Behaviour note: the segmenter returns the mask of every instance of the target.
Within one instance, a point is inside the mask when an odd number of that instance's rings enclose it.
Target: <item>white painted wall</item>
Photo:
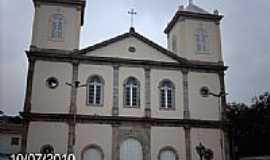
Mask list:
[[[145,99],[144,95],[145,91],[145,78],[144,69],[142,68],[123,67],[120,67],[119,70],[119,116],[133,116],[142,117],[144,116],[145,104]],[[130,77],[135,77],[140,83],[140,108],[124,108],[124,94],[123,96],[124,90],[124,81]]]
[[[169,57],[165,55],[159,51],[145,43],[135,38],[131,37],[132,38],[127,38],[123,40],[114,43],[105,47],[87,53],[87,55],[91,56],[106,57],[126,58],[132,59],[143,60],[161,61],[166,62],[176,62],[176,61]],[[128,50],[130,46],[132,46],[136,48],[136,52],[134,53],[128,51]]]
[[[191,137],[192,155],[192,159],[199,159],[199,157],[197,153],[195,148],[199,145],[200,142],[207,148],[211,149],[214,153],[214,159],[212,160],[223,160],[223,156],[222,151],[224,154],[224,150],[221,147],[221,145],[222,131],[218,129],[206,129],[192,128],[191,131]]]
[[[186,19],[183,21],[178,21],[172,29],[169,34],[168,45],[168,49],[172,51],[172,39],[174,34],[177,38],[177,53],[180,57],[181,56],[190,60],[196,60],[201,61],[214,62],[223,61],[222,53],[221,48],[221,41],[220,28],[219,24],[218,24],[214,22],[198,20],[190,19]],[[195,35],[196,31],[200,25],[203,25],[205,29],[206,28],[208,32],[209,42],[209,51],[201,54],[197,52],[196,45],[196,40]]]
[[[67,153],[68,133],[68,124],[64,123],[48,122],[30,122],[28,131],[27,140],[27,152],[30,153],[39,153],[42,146],[46,145],[48,144],[53,146],[54,148],[55,153],[65,154]]]
[[[21,150],[21,140],[22,136],[18,134],[7,134],[1,133],[0,136],[0,153],[5,154],[15,153],[19,153]],[[13,145],[12,146],[11,141],[13,137],[15,138],[19,138],[19,144],[17,145]]]
[[[72,64],[70,63],[65,63],[41,61],[36,61],[33,78],[32,95],[32,101],[31,99],[32,107],[31,112],[38,113],[68,113],[69,111],[70,101],[71,87],[65,84],[67,82],[71,83],[72,79]],[[59,86],[55,89],[51,89],[47,87],[46,81],[49,77],[53,77],[57,78],[59,82]]]
[[[156,160],[154,159],[158,159],[158,155],[161,149],[168,146],[172,147],[176,150],[179,157],[179,160],[184,160],[186,159],[185,144],[185,139],[184,130],[183,128],[171,127],[152,127],[151,130],[151,159]]]
[[[181,71],[173,70],[151,69],[151,103],[152,117],[158,118],[177,119],[183,118],[183,88],[182,73]],[[160,110],[160,96],[159,83],[165,79],[167,79],[173,82],[175,86],[175,110]]]
[[[32,45],[33,45],[39,48],[46,49],[54,49],[69,50],[78,49],[79,45],[80,32],[81,22],[81,11],[75,7],[69,6],[62,6],[55,4],[53,5],[51,4],[42,3],[36,7],[35,12],[33,29],[32,40]],[[50,37],[51,33],[51,26],[49,22],[50,18],[53,14],[60,14],[64,15],[64,31],[63,29],[64,39],[61,41],[52,41]]]
[[[112,114],[113,96],[113,66],[99,65],[79,64],[79,74],[78,79],[81,83],[82,84],[86,84],[89,77],[94,76],[92,75],[97,75],[103,78],[104,82],[105,82],[104,87],[104,97],[103,106],[91,106],[87,105],[87,87],[79,88],[77,94],[77,108],[78,114],[97,115],[104,115],[109,116]]]
[[[82,151],[87,147],[94,144],[99,146],[103,150],[104,156],[104,160],[111,160],[112,153],[112,127],[109,125],[89,124],[77,124],[76,127],[76,135],[75,154],[76,158],[79,160],[81,159]]]
[[[208,87],[210,91],[214,93],[219,94],[220,90],[219,78],[218,74],[212,73],[207,73],[191,72],[188,74],[189,92],[189,99],[190,115],[192,119],[211,120],[219,120],[220,112],[220,108],[219,110],[220,105],[217,97],[210,96],[208,97],[202,97],[200,93],[200,89],[204,86]]]

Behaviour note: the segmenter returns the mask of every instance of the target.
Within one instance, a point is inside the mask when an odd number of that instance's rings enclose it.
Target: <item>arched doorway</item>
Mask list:
[[[135,139],[131,138],[130,138],[126,140],[121,144],[120,149],[120,160],[143,160],[143,156],[142,147],[141,143]]]

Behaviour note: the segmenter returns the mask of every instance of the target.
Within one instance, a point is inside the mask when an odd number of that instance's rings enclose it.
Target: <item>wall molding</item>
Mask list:
[[[135,117],[113,116],[103,116],[81,115],[76,115],[76,120],[75,118],[76,123],[100,124],[109,124],[113,125],[118,124],[118,125],[129,124],[136,124],[153,126],[174,127],[188,127],[186,126],[193,128],[207,128],[222,129],[230,127],[230,123],[227,121],[219,121],[207,120],[185,119],[164,119],[140,117]],[[74,119],[74,115],[70,114],[51,114],[29,113],[21,113],[23,117],[27,120],[32,121],[56,122],[65,122],[67,123]]]

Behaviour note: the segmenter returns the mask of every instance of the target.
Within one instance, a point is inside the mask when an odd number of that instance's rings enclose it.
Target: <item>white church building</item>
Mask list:
[[[31,46],[26,53],[29,63],[26,94],[24,110],[22,114],[25,126],[22,141],[23,151],[29,153],[74,153],[77,160],[200,160],[200,147],[211,152],[210,160],[230,160],[230,148],[227,122],[224,113],[226,101],[225,94],[224,73],[228,67],[224,66],[221,43],[220,22],[223,17],[216,11],[211,13],[195,5],[192,1],[186,6],[180,6],[174,16],[169,22],[164,32],[167,36],[167,48],[162,47],[139,33],[132,26],[128,32],[83,49],[79,49],[80,29],[84,22],[85,0],[33,0],[35,11]]]

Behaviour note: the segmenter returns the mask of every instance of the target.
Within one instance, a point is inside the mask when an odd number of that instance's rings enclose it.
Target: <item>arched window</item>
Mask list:
[[[43,154],[49,154],[54,153],[54,149],[51,145],[47,144],[47,145],[42,146],[40,150],[40,153]]]
[[[143,155],[141,143],[135,139],[131,138],[130,138],[126,140],[120,145],[120,160],[143,160]]]
[[[88,105],[101,106],[103,103],[103,97],[104,83],[103,79],[98,76],[93,76],[89,78],[87,84],[87,90],[88,94],[86,95],[88,95],[87,100]]]
[[[160,108],[163,109],[174,109],[175,107],[175,93],[174,84],[169,80],[164,80],[160,83],[159,87],[160,91]]]
[[[136,78],[132,77],[131,77],[127,79],[124,84],[124,103],[125,107],[139,107],[140,96],[139,91],[140,93],[140,86],[139,82]]]
[[[90,146],[85,149],[84,150],[82,153],[82,160],[103,160],[104,158],[104,154],[102,150],[99,146],[95,145],[92,145]]]
[[[63,31],[64,19],[62,15],[60,14],[54,14],[53,16],[52,14],[51,21],[51,39],[54,40],[62,40],[63,38]]]
[[[166,147],[162,149],[161,149],[159,153],[159,157],[158,160],[178,160],[178,155],[177,155],[175,150],[173,149],[175,148],[170,147]]]
[[[209,49],[209,37],[207,32],[206,29],[204,29],[201,25],[200,28],[198,28],[195,34],[196,42],[196,47],[198,52],[207,52]]]

